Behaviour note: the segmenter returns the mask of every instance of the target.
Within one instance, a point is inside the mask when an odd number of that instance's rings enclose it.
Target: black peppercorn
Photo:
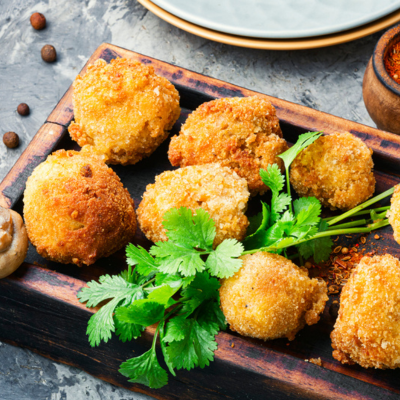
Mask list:
[[[22,116],[26,116],[29,115],[30,111],[30,110],[29,106],[25,103],[20,103],[17,108],[17,112]]]
[[[51,45],[46,45],[42,47],[41,53],[42,59],[46,62],[51,63],[55,61],[57,57],[57,54],[55,48]]]
[[[41,30],[45,28],[46,26],[46,19],[43,14],[39,13],[36,12],[31,15],[30,20],[32,27],[36,30]]]
[[[18,146],[19,144],[19,136],[14,132],[8,131],[10,132],[6,132],[3,136],[3,141],[5,145],[9,148],[14,148]]]

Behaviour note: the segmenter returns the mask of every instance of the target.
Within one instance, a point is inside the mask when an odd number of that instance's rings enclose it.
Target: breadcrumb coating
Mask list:
[[[375,179],[372,171],[373,167],[372,152],[360,139],[347,132],[334,134],[327,136],[322,136],[297,156],[290,169],[290,180],[298,195],[304,197],[314,196],[325,206],[333,210],[337,208],[343,210],[350,209],[365,201],[372,196],[375,190]]]
[[[155,183],[148,185],[137,210],[138,220],[141,229],[148,239],[154,242],[168,240],[162,224],[164,213],[173,208],[188,207],[194,212],[198,208],[202,208],[208,212],[215,223],[216,229],[215,246],[228,238],[243,239],[249,222],[245,215],[249,194],[246,181],[226,167],[222,167],[217,164],[209,164],[200,166],[192,166],[164,172],[155,178]]]
[[[312,325],[318,322],[328,299],[326,282],[316,279],[309,279],[307,268],[300,268],[284,257],[266,252],[260,252],[240,257],[243,261],[243,266],[233,277],[222,280],[220,290],[221,308],[231,329],[242,335],[267,340],[286,337],[290,340],[294,339],[296,333],[306,325]]]
[[[394,238],[396,242],[400,244],[400,185],[396,185],[395,188],[394,193],[391,198],[391,207],[387,214],[389,219],[389,221],[393,229]]]
[[[353,271],[341,294],[339,314],[331,335],[333,351],[333,357],[345,364],[351,364],[355,362],[366,368],[372,367],[383,369],[400,367],[400,264],[399,259],[387,254],[383,256],[363,257],[358,265]]]
[[[136,229],[136,218],[134,208],[134,203],[127,190],[123,186],[115,172],[96,156],[84,155],[75,151],[59,150],[48,157],[46,161],[37,166],[27,181],[24,197],[24,217],[29,238],[39,254],[44,257],[60,263],[73,263],[79,266],[93,264],[99,257],[105,257],[120,249],[133,239]]]
[[[73,104],[75,121],[69,127],[69,132],[73,140],[77,141],[81,147],[85,146],[89,152],[98,154],[103,156],[105,162],[112,164],[134,164],[151,154],[167,137],[170,130],[180,115],[179,98],[178,92],[168,80],[155,74],[153,67],[125,59],[115,59],[108,64],[100,58],[93,65],[89,66],[86,73],[82,76],[78,75],[74,82]]]
[[[267,186],[263,184],[259,175],[259,168],[266,169],[268,165],[276,163],[283,169],[283,161],[276,156],[289,149],[286,142],[283,138],[274,107],[267,100],[254,96],[252,97],[219,99],[200,105],[195,111],[191,113],[182,127],[179,136],[172,137],[169,149],[169,159],[172,165],[182,167],[192,165],[198,165],[216,162],[232,169],[240,176],[247,180],[251,195],[268,190]]]

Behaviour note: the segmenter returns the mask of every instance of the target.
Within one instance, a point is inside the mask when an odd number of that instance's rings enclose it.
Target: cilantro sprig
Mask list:
[[[106,300],[110,301],[89,319],[87,332],[91,346],[98,346],[101,341],[108,342],[114,331],[123,342],[138,338],[147,326],[158,324],[151,349],[142,355],[128,360],[121,365],[120,372],[132,382],[141,383],[153,388],[159,388],[168,383],[168,375],[158,362],[156,347],[157,336],[160,336],[162,354],[170,372],[175,376],[175,369],[205,367],[213,360],[217,346],[215,338],[220,329],[225,329],[225,320],[219,305],[219,279],[230,277],[241,268],[242,260],[238,259],[244,250],[243,244],[233,239],[225,240],[214,249],[213,245],[216,234],[215,224],[206,211],[200,208],[193,214],[188,208],[170,209],[164,216],[163,224],[169,240],[165,242],[157,242],[148,252],[140,246],[128,245],[126,250],[128,270],[119,275],[111,277],[107,275],[100,278],[99,282],[91,281],[78,295],[81,302],[87,302],[87,307],[94,307]]]
[[[364,209],[392,194],[394,187],[337,217],[322,219],[321,214],[322,210],[321,203],[314,197],[304,197],[293,201],[290,190],[289,173],[290,166],[298,154],[322,135],[322,132],[309,132],[299,136],[297,143],[284,153],[279,156],[284,162],[286,170],[286,193],[283,191],[285,180],[277,164],[269,165],[266,170],[260,169],[260,175],[263,183],[270,187],[272,194],[271,205],[262,202],[262,212],[250,219],[250,225],[248,231],[248,235],[244,241],[246,251],[241,254],[249,254],[261,251],[286,254],[286,249],[290,247],[297,247],[298,255],[306,259],[312,257],[316,263],[327,260],[331,252],[333,244],[331,236],[359,233],[367,233],[389,224],[386,214],[388,207],[369,210]],[[347,218],[370,214],[370,218],[337,224]]]
[[[171,209],[164,215],[163,224],[169,241],[155,243],[148,251],[141,247],[129,244],[126,249],[128,269],[119,275],[99,277],[99,282],[92,281],[78,293],[79,300],[87,303],[87,307],[95,307],[108,300],[89,320],[87,332],[91,346],[98,346],[102,341],[107,342],[114,332],[123,342],[138,338],[147,326],[157,324],[150,350],[121,364],[120,371],[131,382],[144,384],[152,388],[160,388],[168,383],[168,373],[158,362],[157,340],[159,336],[162,356],[170,373],[176,377],[176,370],[208,366],[213,359],[217,345],[215,338],[219,331],[226,328],[224,316],[220,308],[219,279],[230,277],[241,268],[242,260],[238,256],[263,251],[286,254],[286,248],[296,247],[299,257],[312,258],[318,263],[329,257],[333,243],[330,237],[342,234],[366,233],[389,224],[386,214],[389,207],[366,209],[393,193],[393,188],[338,216],[323,219],[321,215],[322,206],[315,197],[292,199],[289,178],[290,165],[299,153],[321,136],[322,132],[309,132],[299,136],[298,142],[279,157],[284,161],[286,177],[275,163],[260,171],[261,180],[271,189],[272,196],[271,203],[261,202],[262,212],[252,218],[243,244],[233,239],[226,239],[214,249],[213,245],[216,234],[215,224],[206,211],[200,208],[193,212],[187,208]],[[351,222],[341,222],[349,217],[370,216]]]

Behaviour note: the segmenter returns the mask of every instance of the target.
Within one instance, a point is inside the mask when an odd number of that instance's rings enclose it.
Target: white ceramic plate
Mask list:
[[[280,39],[309,37],[330,34],[354,28],[382,17],[400,8],[400,0],[152,0],[155,4],[172,14],[185,20],[207,28],[235,35],[262,38],[273,38]]]

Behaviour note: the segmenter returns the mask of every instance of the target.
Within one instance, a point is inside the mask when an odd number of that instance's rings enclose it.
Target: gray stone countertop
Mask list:
[[[362,97],[362,81],[365,68],[381,32],[353,42],[328,48],[302,51],[264,51],[228,46],[194,36],[170,25],[149,12],[135,0],[0,0],[0,133],[16,131],[22,140],[18,149],[9,150],[0,142],[0,180],[4,177],[23,151],[91,54],[104,41],[190,69],[194,71],[371,126],[375,126],[365,108]],[[77,369],[53,362],[26,350],[14,347],[0,342],[0,400],[55,400],[112,399],[118,400],[151,399],[147,396],[124,390],[96,379]],[[40,51],[44,44],[53,44],[58,52],[58,60],[53,64],[47,64],[41,60]],[[33,12],[41,12],[47,17],[47,28],[41,31],[35,31],[28,20]],[[27,117],[20,117],[15,110],[20,102],[28,103],[32,113]]]

